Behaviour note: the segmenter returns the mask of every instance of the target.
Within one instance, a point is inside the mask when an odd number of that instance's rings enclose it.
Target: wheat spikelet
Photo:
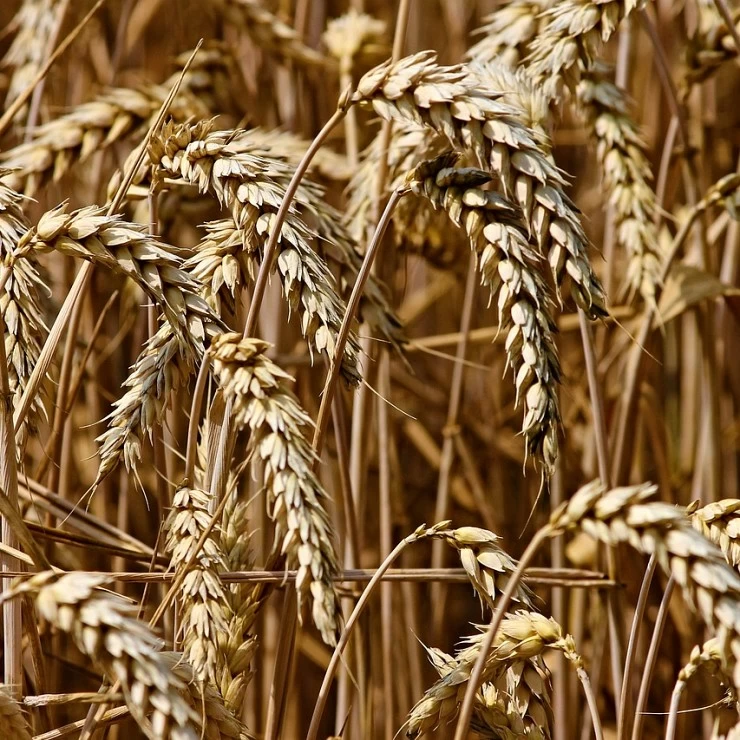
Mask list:
[[[499,323],[506,336],[507,365],[511,365],[515,379],[517,402],[523,400],[525,409],[523,427],[528,452],[543,463],[545,469],[549,474],[557,456],[559,416],[557,391],[560,375],[559,363],[552,335],[555,329],[547,287],[539,272],[538,256],[529,245],[526,233],[522,228],[520,211],[499,195],[481,188],[491,177],[478,169],[453,169],[454,156],[444,155],[438,159],[421,165],[408,176],[413,191],[427,198],[437,207],[444,209],[455,224],[465,230],[478,257],[481,280],[498,299]]]
[[[308,65],[326,66],[327,60],[322,54],[308,46],[301,40],[294,28],[281,20],[266,8],[260,0],[217,0],[216,6],[220,8],[227,21],[245,32],[257,46],[284,59],[292,60]]]
[[[303,434],[303,428],[312,426],[310,420],[286,384],[290,378],[265,355],[269,345],[262,341],[242,338],[236,334],[222,334],[213,341],[210,351],[213,359],[213,370],[226,399],[233,402],[232,418],[238,427],[246,427],[251,431],[247,459],[262,462],[268,510],[275,523],[275,544],[280,553],[286,557],[288,568],[297,568],[296,588],[300,607],[311,594],[313,620],[326,643],[333,644],[336,638],[337,622],[337,599],[331,576],[338,571],[332,529],[323,504],[326,495],[312,470],[315,456]]]
[[[689,660],[679,672],[678,679],[680,681],[686,682],[701,668],[716,676],[726,684],[731,684],[731,678],[727,677],[722,670],[723,664],[723,657],[721,647],[716,638],[711,638],[702,645],[696,645],[692,650]]]
[[[0,67],[12,69],[5,99],[5,108],[9,107],[26,89],[33,80],[46,60],[47,48],[51,38],[60,20],[60,15],[64,5],[58,0],[23,0],[11,24],[17,30],[8,51],[0,63]],[[27,105],[17,113],[16,120],[21,120],[27,112]]]
[[[608,69],[603,65],[596,63],[583,73],[577,89],[579,106],[596,138],[597,152],[610,202],[614,209],[618,243],[625,248],[630,260],[625,281],[631,293],[639,291],[646,303],[654,303],[662,262],[654,220],[657,208],[655,193],[649,182],[652,177],[644,143],[636,126],[628,114],[623,93],[608,78]]]
[[[728,562],[736,569],[740,564],[740,513],[740,499],[724,499],[704,506],[691,513],[690,519],[694,527],[710,540],[719,546]]]
[[[601,3],[590,0],[563,0],[544,11],[542,15],[543,24],[531,44],[531,54],[527,61],[527,67],[536,86],[541,87],[549,99],[556,99],[564,86],[573,91],[579,81],[581,72],[592,65],[600,45],[607,42],[622,20],[636,10],[645,6],[647,0],[607,0]]]
[[[497,595],[505,590],[510,577],[516,568],[516,563],[497,543],[500,538],[492,532],[478,527],[467,526],[451,530],[443,530],[435,535],[457,550],[462,564],[482,604],[486,604],[492,609]],[[532,607],[532,593],[529,588],[520,584],[513,599],[527,607]]]
[[[163,661],[177,678],[185,684],[186,689],[183,693],[184,698],[201,720],[202,726],[202,739],[207,740],[253,740],[254,736],[246,728],[225,705],[223,699],[214,688],[198,681],[191,665],[184,660],[182,653],[170,652],[161,652]]]
[[[165,738],[196,740],[200,737],[197,714],[180,696],[186,685],[175,676],[159,651],[160,642],[144,623],[136,619],[137,607],[110,593],[99,590],[108,582],[105,574],[73,573],[60,576],[48,571],[34,576],[13,587],[6,598],[27,594],[33,597],[40,616],[57,629],[70,635],[79,649],[103,669],[111,680],[120,682],[131,714],[149,739],[154,740]]]
[[[48,330],[44,322],[41,295],[49,291],[42,279],[35,256],[14,262],[11,274],[0,295],[0,309],[5,327],[4,339],[10,391],[14,404],[20,400],[37,361]],[[22,196],[0,183],[0,263],[5,266],[11,264],[21,238],[30,229],[22,210]],[[37,422],[46,416],[44,386],[34,397],[30,413],[24,421],[17,435],[17,445],[19,456],[23,450],[28,431],[35,429]]]
[[[224,557],[219,544],[218,529],[212,531],[197,555],[182,583],[179,594],[181,609],[181,629],[183,637],[183,653],[190,664],[197,680],[215,683],[220,672],[219,634],[226,630],[229,613],[228,595],[219,578],[219,573],[226,570]],[[190,560],[196,546],[211,519],[209,511],[211,496],[203,490],[182,486],[175,492],[172,509],[165,523],[167,535],[165,546],[171,558],[170,564],[177,576]]]
[[[547,675],[538,659],[546,649],[560,650],[576,668],[582,668],[582,660],[576,650],[572,637],[564,634],[558,623],[537,613],[520,611],[506,616],[495,639],[493,648],[486,660],[483,680],[517,699],[516,709],[524,720],[541,729],[545,737],[549,737],[552,720],[547,685]],[[468,645],[456,655],[454,667],[430,688],[410,712],[406,725],[408,737],[419,737],[455,716],[462,701],[482,640],[481,634],[466,639]]]
[[[657,487],[647,484],[608,490],[597,480],[582,488],[553,513],[550,522],[551,531],[557,532],[578,528],[600,541],[612,545],[624,542],[644,553],[655,555],[659,564],[680,586],[689,605],[696,610],[714,635],[718,638],[727,672],[733,674],[733,685],[740,686],[740,583],[740,577],[727,563],[720,550],[691,526],[684,511],[668,504],[647,501],[655,492]]]
[[[209,132],[210,125],[206,123],[192,127],[166,127],[160,139],[155,139],[150,147],[150,158],[163,172],[197,185],[201,192],[209,192],[223,205],[230,208],[242,235],[245,251],[258,254],[269,236],[270,229],[285,192],[282,182],[272,175],[274,171],[285,181],[291,170],[281,172],[279,162],[265,160],[229,148],[230,132]],[[280,250],[276,264],[289,305],[300,313],[302,330],[312,353],[324,353],[331,359],[344,312],[343,303],[334,289],[332,276],[325,264],[308,245],[312,234],[297,214],[291,213],[281,228]],[[359,346],[356,336],[352,335],[347,343],[342,362],[342,375],[350,385],[359,382],[358,360]]]
[[[13,698],[11,693],[4,684],[0,684],[0,733],[4,737],[10,740],[31,740],[31,736],[28,725],[19,705]]]
[[[464,66],[444,67],[437,65],[434,52],[422,52],[394,63],[387,62],[364,75],[351,98],[352,102],[369,105],[384,119],[406,121],[429,127],[446,137],[458,150],[472,153],[499,177],[504,194],[517,200],[540,248],[547,256],[559,291],[569,275],[575,300],[592,317],[604,316],[606,309],[602,288],[591,267],[587,252],[587,240],[579,222],[577,209],[562,191],[564,179],[539,148],[536,134],[516,119],[516,110],[500,101],[501,93],[488,88]]]

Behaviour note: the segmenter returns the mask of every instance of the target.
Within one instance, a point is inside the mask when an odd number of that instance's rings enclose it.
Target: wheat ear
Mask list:
[[[11,693],[4,685],[0,684],[0,733],[10,740],[31,740],[31,736],[27,722],[20,706],[13,698]]]
[[[713,4],[699,3],[697,8],[698,14],[698,28],[685,47],[685,71],[681,83],[681,89],[684,99],[688,97],[694,85],[710,78],[723,64],[736,58],[738,53],[732,32]],[[736,28],[740,25],[740,17],[735,9],[733,16]]]
[[[8,280],[0,293],[0,312],[3,317],[5,350],[8,366],[9,387],[14,404],[20,400],[40,355],[41,346],[48,332],[43,316],[42,296],[48,289],[41,276],[35,255],[28,259],[16,261]],[[22,196],[4,185],[0,184],[0,262],[4,267],[11,264],[21,239],[28,230],[29,225],[22,211]],[[39,420],[46,417],[44,386],[35,396],[30,411],[17,433],[17,451],[21,455],[29,429],[33,430]]]
[[[131,714],[150,740],[160,740],[164,738],[195,740],[200,737],[197,714],[183,699],[180,693],[187,688],[174,674],[160,652],[160,642],[144,623],[136,619],[137,606],[101,589],[108,581],[104,574],[75,573],[60,575],[44,572],[23,581],[7,592],[4,598],[12,598],[27,594],[33,597],[40,616],[57,629],[70,635],[79,649],[101,667],[111,680],[120,682]]]
[[[230,608],[228,594],[219,577],[220,573],[226,570],[225,559],[220,547],[219,533],[216,528],[206,540],[184,578],[179,594],[184,656],[192,666],[194,675],[198,681],[209,681],[217,685],[221,671],[219,643],[220,637],[227,628]],[[211,496],[204,491],[183,485],[175,492],[172,509],[165,523],[167,535],[165,546],[170,556],[170,564],[176,574],[189,562],[195,548],[211,519],[210,507]]]
[[[285,189],[279,179],[271,176],[272,170],[280,171],[280,164],[229,149],[230,132],[211,132],[208,122],[192,127],[166,127],[160,139],[155,139],[150,146],[150,159],[162,172],[197,185],[201,192],[208,192],[230,209],[241,232],[246,251],[258,255],[271,231],[272,223],[284,197]],[[335,291],[331,272],[308,244],[312,234],[297,214],[291,213],[280,230],[280,249],[276,264],[289,305],[300,313],[302,330],[312,352],[325,353],[330,360],[344,313],[344,304]],[[341,366],[343,376],[350,385],[359,382],[358,358],[359,344],[354,333],[346,346]],[[283,180],[289,172],[283,172]]]
[[[287,567],[299,569],[296,581],[299,610],[311,594],[313,620],[326,643],[335,645],[337,628],[337,598],[332,579],[338,568],[331,525],[324,507],[325,493],[312,469],[316,458],[302,430],[311,428],[311,421],[287,385],[290,377],[266,356],[269,345],[265,342],[229,333],[216,337],[210,347],[214,373],[227,401],[232,403],[232,417],[236,426],[250,431],[247,459],[261,462],[263,466],[262,478],[269,512],[275,523],[275,546],[287,559]]]
[[[540,657],[547,648],[561,651],[578,670],[582,670],[582,660],[576,650],[572,637],[563,633],[560,624],[537,613],[520,611],[506,616],[496,637],[492,651],[486,658],[483,682],[497,682],[506,676],[507,670],[512,664],[520,664]],[[479,653],[483,635],[479,634],[467,639],[468,645],[455,656],[455,667],[427,691],[423,699],[412,709],[406,723],[407,735],[417,738],[443,722],[449,721],[456,715],[465,693],[472,670]],[[540,695],[540,701],[533,705],[546,712],[544,717],[535,718],[545,728],[549,728],[549,700]],[[536,695],[543,690],[543,682],[541,678],[533,682]],[[545,735],[549,735],[549,729],[545,729]]]
[[[431,201],[435,207],[444,209],[455,224],[465,230],[478,257],[481,280],[498,299],[499,323],[506,336],[507,365],[511,365],[515,379],[517,402],[523,399],[525,410],[523,429],[528,452],[543,463],[546,471],[550,472],[557,456],[560,418],[557,397],[560,369],[553,337],[555,327],[548,290],[539,270],[537,253],[529,244],[519,209],[494,192],[483,190],[481,186],[490,180],[488,173],[479,170],[454,168],[454,157],[445,155],[421,165],[408,176],[413,191]]]
[[[11,22],[11,26],[17,29],[11,45],[0,63],[0,67],[12,69],[5,99],[5,108],[9,107],[26,89],[31,83],[46,60],[47,48],[50,40],[59,23],[64,4],[56,0],[23,0],[15,16]],[[25,105],[17,114],[17,119],[23,118],[27,109]]]
[[[684,511],[668,504],[648,501],[657,491],[655,486],[645,484],[608,490],[597,480],[580,489],[572,498],[553,513],[550,523],[551,532],[555,533],[569,529],[580,529],[602,542],[612,545],[627,543],[642,553],[655,554],[658,562],[667,574],[671,575],[682,589],[686,600],[698,613],[712,632],[719,640],[728,673],[732,673],[735,687],[740,685],[740,576],[727,564],[720,549],[692,527]]]
[[[572,281],[572,293],[579,306],[591,317],[605,316],[605,300],[602,289],[589,261],[587,240],[580,224],[577,210],[563,191],[564,179],[540,148],[537,134],[526,127],[516,117],[517,110],[499,101],[502,92],[489,89],[465,66],[442,67],[437,64],[433,52],[422,52],[394,63],[387,62],[364,75],[351,98],[352,103],[370,105],[384,119],[410,122],[428,127],[443,135],[459,150],[471,153],[499,177],[505,196],[515,198],[538,245],[548,260],[560,293],[568,275]]]

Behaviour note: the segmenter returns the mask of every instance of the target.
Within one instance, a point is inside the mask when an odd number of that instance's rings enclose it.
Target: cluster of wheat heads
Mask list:
[[[740,467],[737,451],[738,174],[735,105],[738,11],[724,0],[694,0],[670,10],[643,0],[301,0],[110,1],[12,0],[0,7],[0,405],[1,630],[0,727],[9,737],[288,738],[391,738],[398,734],[478,738],[655,737],[735,736],[740,682]]]

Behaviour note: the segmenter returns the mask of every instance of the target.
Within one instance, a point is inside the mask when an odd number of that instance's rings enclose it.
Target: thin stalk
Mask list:
[[[686,681],[679,679],[676,683],[672,693],[666,728],[665,740],[674,740],[676,731],[678,714],[679,707],[683,692],[686,686]]]
[[[476,694],[481,685],[486,659],[491,649],[497,632],[501,624],[525,569],[531,562],[540,546],[550,535],[551,528],[547,525],[536,532],[523,554],[516,569],[509,579],[507,586],[500,599],[480,647],[479,653],[470,676],[457,723],[454,740],[466,740],[472,715]]]
[[[672,575],[668,581],[659,609],[645,664],[636,707],[632,735],[632,740],[640,740],[642,733],[643,718],[653,672],[656,664],[660,643],[668,615],[670,599],[675,585]]]
[[[455,445],[462,394],[465,368],[463,362],[467,353],[469,332],[471,327],[474,302],[477,284],[477,254],[471,250],[465,288],[460,326],[460,333],[455,356],[457,362],[453,365],[449,399],[439,471],[435,508],[434,521],[440,521],[446,517],[449,506],[449,496],[452,467],[454,461]],[[437,638],[434,642],[439,642],[444,616],[444,599],[441,585],[436,585],[432,587],[430,600],[433,605],[432,625],[433,633]],[[431,564],[434,569],[442,566],[447,544],[440,540],[433,542]]]
[[[398,189],[391,195],[371,241],[354,285],[336,341],[334,355],[332,359],[323,390],[321,403],[318,414],[312,446],[319,454],[322,447],[337,381],[339,376],[341,360],[349,335],[351,325],[357,312],[364,288],[369,277],[374,260],[379,250],[383,235],[390,222],[391,216],[396,205],[402,196],[406,193],[406,189]]]
[[[603,740],[603,730],[601,724],[597,703],[591,685],[589,677],[584,668],[579,667],[575,670],[581,682],[588,707],[591,715],[595,739],[598,740]]]
[[[194,480],[195,468],[197,457],[197,438],[199,423],[200,411],[205,393],[206,384],[209,376],[210,360],[208,353],[206,353],[203,358],[194,389],[189,418],[186,452],[186,461],[184,479],[192,484]]]
[[[12,410],[12,394],[10,389],[4,337],[6,328],[4,318],[0,312],[0,496],[6,497],[13,510],[18,511],[18,494],[17,456]],[[22,621],[21,614],[22,604],[19,599],[3,602],[3,634],[4,682],[14,698],[19,699],[22,695],[23,668],[22,663]],[[2,544],[14,549],[18,549],[19,541],[8,518],[3,515],[0,536]],[[13,561],[8,555],[2,555],[2,571],[12,570]],[[12,581],[4,577],[1,590],[5,592],[11,588]]]
[[[618,713],[617,740],[625,740],[631,702],[632,669],[636,652],[640,629],[642,625],[650,588],[657,564],[656,556],[652,554],[645,572],[636,605],[627,648]]]
[[[331,658],[324,677],[312,716],[306,740],[317,740],[321,719],[328,699],[331,686],[344,650],[351,636],[355,626],[373,592],[385,573],[406,547],[419,539],[419,535],[413,534],[403,539],[384,560],[362,593],[346,624]]]

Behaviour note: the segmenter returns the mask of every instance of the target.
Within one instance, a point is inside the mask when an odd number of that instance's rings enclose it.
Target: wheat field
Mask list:
[[[740,365],[740,109],[740,9],[719,0],[6,0],[0,4],[0,534],[0,733],[5,739],[362,740],[429,737],[441,740],[740,739]]]

